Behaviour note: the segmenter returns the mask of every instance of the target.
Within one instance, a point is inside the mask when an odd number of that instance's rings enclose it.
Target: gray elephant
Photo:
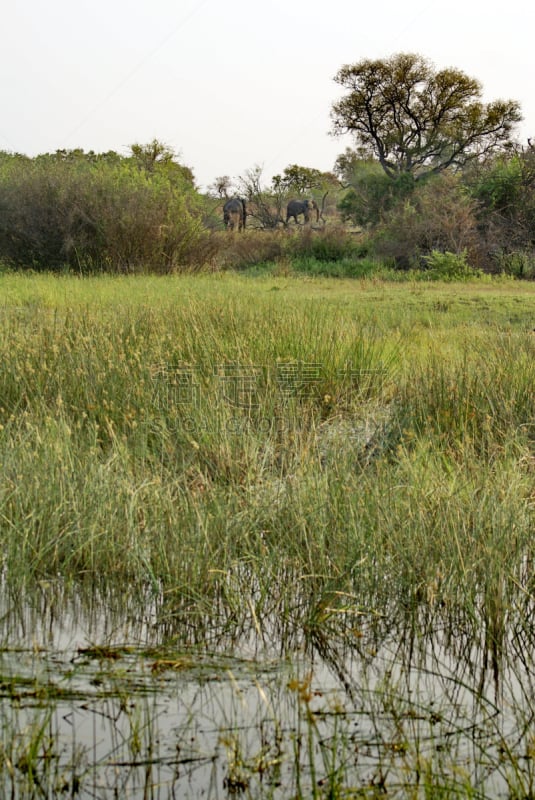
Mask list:
[[[319,222],[319,214],[320,214],[318,206],[315,200],[311,199],[304,200],[290,200],[287,206],[286,223],[287,225],[292,216],[298,225],[298,216],[303,215],[304,217],[304,223],[309,223],[312,210],[316,212],[316,222]]]
[[[245,200],[242,198],[235,197],[226,201],[223,208],[223,219],[226,228],[233,231],[234,230],[242,231],[246,226],[246,220],[247,212]]]

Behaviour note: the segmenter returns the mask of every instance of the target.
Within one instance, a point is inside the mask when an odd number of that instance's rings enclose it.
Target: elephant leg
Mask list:
[[[240,222],[240,215],[238,211],[229,211],[229,227],[232,231],[239,230]]]

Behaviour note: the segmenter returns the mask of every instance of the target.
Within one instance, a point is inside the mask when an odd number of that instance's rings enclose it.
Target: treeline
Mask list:
[[[258,168],[233,183],[224,175],[206,195],[197,189],[192,171],[180,163],[170,149],[156,141],[146,145],[132,145],[129,156],[69,150],[30,158],[16,154],[0,153],[0,262],[8,267],[57,271],[66,270],[80,273],[145,271],[163,273],[186,269],[244,268],[264,262],[300,263],[300,268],[314,268],[316,263],[352,262],[343,274],[358,274],[358,259],[371,258],[395,269],[436,269],[454,277],[475,269],[535,279],[535,150],[531,145],[506,148],[486,159],[473,160],[458,171],[446,170],[418,181],[406,174],[393,181],[376,160],[350,149],[338,158],[333,174],[293,165],[266,183]],[[223,195],[237,193],[246,198],[249,213],[247,234],[234,236],[224,232],[221,211]],[[323,212],[318,226],[285,226],[284,209],[289,197],[314,197]]]
[[[333,232],[316,241],[307,230],[303,236],[287,237],[274,230],[284,224],[284,207],[288,197],[321,191],[322,172],[293,166],[265,186],[260,170],[255,168],[235,185],[225,177],[222,184],[205,194],[197,189],[192,170],[179,162],[175,153],[165,145],[155,140],[147,145],[132,144],[129,156],[122,156],[113,151],[98,154],[81,150],[63,150],[30,158],[22,155],[0,152],[0,263],[7,267],[40,271],[66,271],[87,274],[98,272],[138,272],[167,273],[180,270],[243,268],[256,264],[309,255],[331,261],[349,251],[343,232]],[[224,230],[222,210],[224,199],[228,194],[242,193],[248,202],[248,236],[234,237]],[[338,181],[330,174],[327,179],[339,189]]]

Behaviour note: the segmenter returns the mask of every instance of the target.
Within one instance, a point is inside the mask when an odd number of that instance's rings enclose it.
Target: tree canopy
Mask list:
[[[386,174],[393,179],[408,173],[416,180],[449,168],[460,169],[468,162],[496,152],[510,144],[515,124],[522,119],[519,103],[512,100],[499,100],[486,104],[481,101],[482,89],[478,81],[453,68],[436,71],[432,64],[420,55],[400,53],[387,59],[365,60],[341,68],[334,78],[348,93],[332,105],[333,134],[354,133],[361,156],[377,158]]]
[[[334,176],[329,173],[324,173],[317,169],[313,168],[305,167],[294,164],[286,167],[281,175],[279,174],[272,177],[272,184],[275,191],[292,192],[301,195],[309,192],[314,189],[321,189],[325,183],[334,180]]]
[[[178,181],[190,186],[193,188],[195,184],[195,178],[192,170],[178,161],[178,157],[173,149],[157,139],[153,139],[150,143],[146,144],[134,143],[130,145],[131,157],[138,167],[150,174],[157,172],[163,172],[170,178],[174,178]]]

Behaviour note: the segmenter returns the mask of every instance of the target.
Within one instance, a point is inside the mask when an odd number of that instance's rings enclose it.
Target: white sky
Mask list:
[[[342,93],[332,77],[343,64],[405,52],[416,52],[430,59],[437,68],[455,66],[482,83],[485,102],[499,98],[519,100],[525,120],[519,129],[519,139],[535,135],[535,1],[513,0],[499,6],[478,0],[360,2],[353,0],[310,0],[301,3],[282,0],[55,0],[6,0],[0,15],[0,149],[32,155],[75,146],[100,152],[112,149],[127,155],[129,143],[147,143],[156,137],[180,153],[182,161],[193,169],[198,185],[204,188],[220,175],[238,176],[258,164],[267,180],[292,163],[328,171],[352,139],[329,137],[331,105]]]

